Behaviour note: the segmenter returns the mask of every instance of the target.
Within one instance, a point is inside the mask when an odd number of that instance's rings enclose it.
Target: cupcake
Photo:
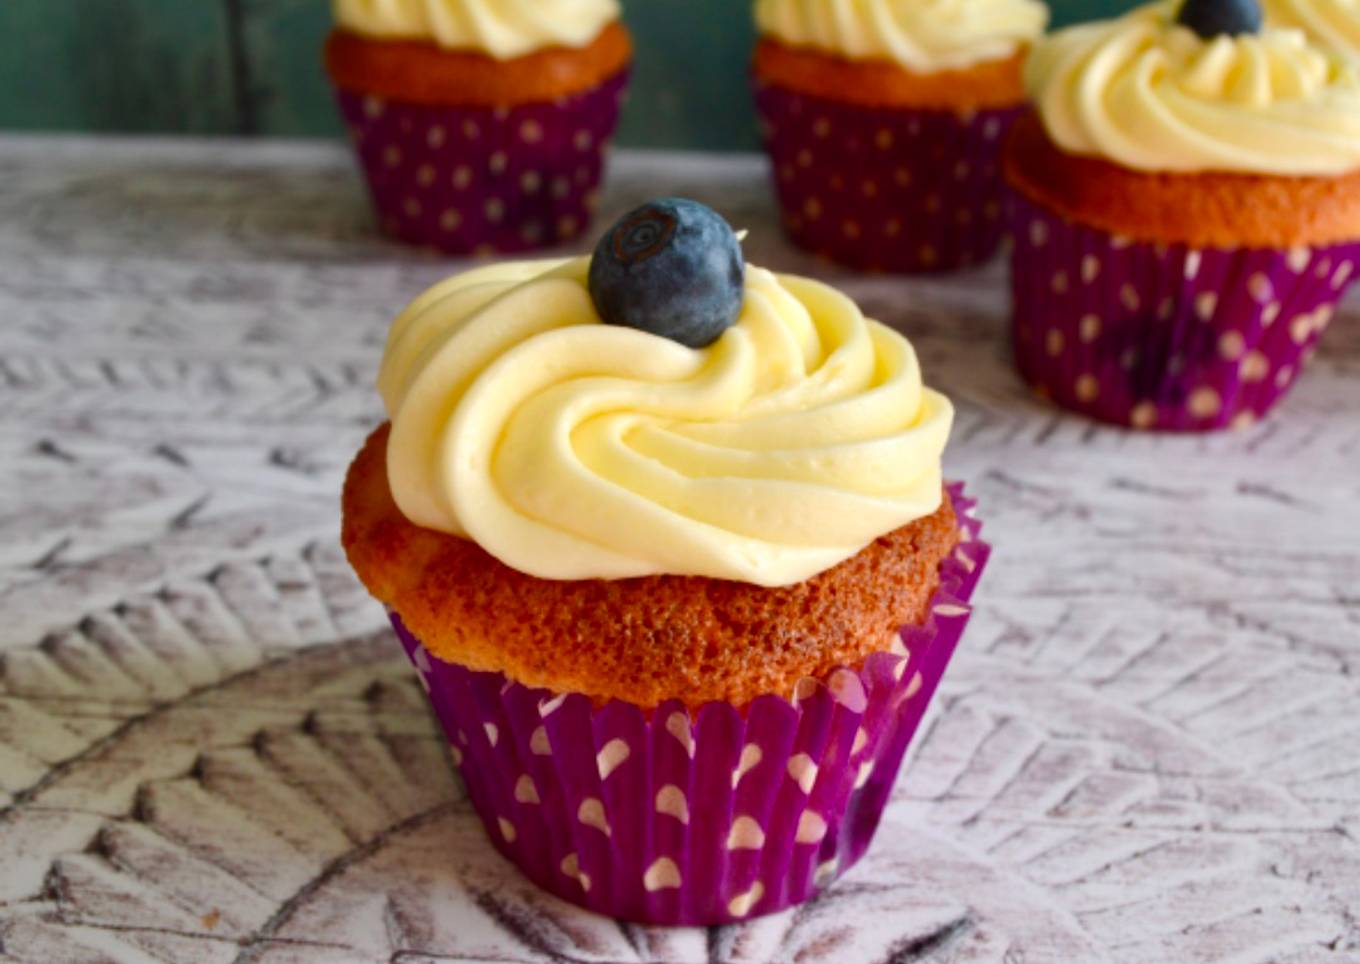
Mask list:
[[[1298,29],[1303,31],[1316,43],[1352,60],[1360,60],[1360,7],[1349,0],[1263,0],[1267,23],[1272,26]]]
[[[1036,0],[756,0],[755,17],[760,37],[753,60],[756,105],[787,233],[800,246],[858,269],[903,272],[947,271],[989,260],[1003,233],[998,153],[1004,135],[1025,101],[1020,69],[1028,46],[1043,33],[1048,9]]]
[[[1254,0],[1190,0],[1183,7],[1158,2],[1117,19],[1063,30],[1034,49],[1025,74],[1037,111],[1018,122],[1004,150],[1004,173],[1012,192],[1014,342],[1020,373],[1039,393],[1066,407],[1101,420],[1137,428],[1189,431],[1248,426],[1268,412],[1293,384],[1352,278],[1360,240],[1360,83],[1355,70],[1292,30],[1264,28]]]
[[[616,128],[632,57],[630,37],[619,21],[618,0],[543,0],[534,4],[508,4],[492,0],[333,0],[336,26],[326,42],[325,61],[383,232],[399,240],[456,254],[522,251],[571,240],[586,228],[594,208],[608,146]]]
[[[948,400],[924,386],[911,344],[824,284],[744,265],[737,240],[721,217],[693,202],[666,198],[627,215],[586,259],[496,265],[452,278],[417,299],[393,324],[378,384],[391,421],[375,431],[354,462],[345,485],[343,543],[365,586],[384,603],[448,737],[452,757],[493,845],[543,889],[620,919],[665,924],[718,924],[776,911],[819,893],[866,851],[908,745],[969,616],[968,601],[989,553],[961,488],[942,484],[940,462],[953,416]]]

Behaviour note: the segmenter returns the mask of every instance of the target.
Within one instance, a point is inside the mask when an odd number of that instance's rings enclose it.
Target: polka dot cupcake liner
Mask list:
[[[1072,222],[1014,192],[1007,202],[1012,254],[1013,336],[1019,372],[1038,392],[1064,407],[1105,422],[1148,430],[1197,431],[1247,427],[1267,414],[1284,397],[1311,356],[1360,260],[1360,242],[1288,249],[1208,249],[1135,241]]]
[[[652,710],[617,701],[596,708],[584,694],[554,694],[433,659],[393,613],[393,622],[450,741],[452,758],[495,847],[539,886],[568,901],[618,919],[666,925],[714,925],[775,912],[807,899],[832,884],[868,848],[904,756],[970,615],[969,600],[989,555],[968,501],[957,485],[949,489],[961,522],[961,543],[940,568],[941,582],[926,625],[904,628],[891,650],[873,654],[860,669],[840,668],[819,679],[804,679],[789,696],[762,695],[744,709],[713,702],[692,713],[676,700]]]
[[[593,89],[555,101],[500,108],[413,105],[340,89],[336,95],[383,231],[397,240],[454,254],[512,253],[556,244],[579,237],[590,222],[629,77],[626,70]]]
[[[869,108],[801,95],[757,80],[755,100],[787,233],[797,245],[857,269],[904,273],[944,272],[986,262],[995,254],[1003,233],[1003,189],[999,169],[999,146],[1021,109],[981,110],[963,114],[942,110]]]

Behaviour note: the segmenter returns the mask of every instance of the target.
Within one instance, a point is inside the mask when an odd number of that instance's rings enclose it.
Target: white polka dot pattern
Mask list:
[[[383,230],[399,240],[456,254],[517,252],[576,238],[589,222],[627,79],[626,71],[591,90],[552,102],[497,109],[413,105],[340,91],[336,94]]]
[[[581,871],[578,853],[573,852],[566,855],[559,864],[560,869],[563,875],[577,882],[584,891],[589,891],[591,883],[589,876]]]
[[[756,881],[750,889],[732,898],[728,905],[728,910],[732,917],[739,918],[747,916],[762,897],[764,892],[763,882]]]
[[[612,829],[606,814],[603,801],[595,797],[588,797],[582,801],[577,811],[577,819],[582,825],[596,829],[607,837],[612,834]]]
[[[727,846],[729,850],[747,849],[752,850],[760,849],[765,844],[765,833],[759,822],[752,817],[743,815],[737,817],[733,823],[728,835]]]
[[[805,753],[800,753],[790,759],[787,766],[788,774],[798,785],[801,791],[805,794],[811,793],[817,776],[818,766],[811,756]]]
[[[683,882],[681,874],[675,861],[664,856],[655,861],[648,869],[644,875],[643,881],[644,887],[647,891],[656,891],[671,888],[679,888]]]
[[[514,793],[516,801],[528,805],[535,805],[541,802],[537,789],[531,777],[527,774],[523,774],[516,783]]]
[[[738,786],[747,773],[759,764],[763,756],[763,752],[757,743],[748,743],[743,749],[738,765],[734,770],[732,776],[732,784],[734,788]]]
[[[971,612],[967,602],[989,556],[967,501],[956,486],[950,488],[965,542],[941,565],[940,586],[925,625],[905,627],[856,670],[841,668],[798,685],[799,700],[765,695],[743,709],[714,703],[693,712],[672,701],[649,711],[617,701],[597,708],[583,695],[529,690],[500,676],[429,659],[397,618],[393,621],[412,661],[427,664],[431,699],[448,733],[470,801],[489,829],[490,842],[537,884],[565,899],[607,915],[662,924],[720,924],[782,909],[812,896],[865,854],[903,757]]]
[[[828,828],[825,820],[818,812],[806,809],[800,817],[794,841],[799,844],[818,844],[824,839]]]
[[[551,744],[545,727],[539,726],[533,732],[530,742],[531,753],[537,755],[546,756],[551,755]]]
[[[625,762],[631,754],[630,748],[624,740],[616,738],[608,742],[597,754],[597,767],[601,780],[607,780],[615,770]]]
[[[1011,252],[1015,357],[1023,376],[1045,399],[1100,420],[1143,430],[1194,431],[1249,426],[1267,414],[1282,397],[1328,323],[1335,304],[1353,278],[1360,243],[1313,248],[1219,250],[1138,242],[1068,222],[1016,193],[1008,201],[1008,222],[1019,241]],[[1071,285],[1073,275],[1090,282]],[[1270,376],[1286,370],[1290,377]]]
[[[960,116],[946,111],[872,109],[807,97],[776,86],[757,83],[756,100],[765,145],[774,163],[775,181],[787,232],[798,245],[852,266],[868,270],[903,272],[943,271],[983,262],[993,255],[1001,238],[999,146],[1019,109],[986,110]]]
[[[683,790],[672,783],[664,786],[657,792],[655,806],[657,813],[668,815],[684,824],[689,824],[690,817],[687,798]]]

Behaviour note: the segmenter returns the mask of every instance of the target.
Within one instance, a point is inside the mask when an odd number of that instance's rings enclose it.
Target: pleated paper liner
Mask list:
[[[1201,431],[1248,426],[1269,413],[1294,384],[1354,276],[1360,243],[1286,249],[1204,249],[1135,241],[1071,222],[1014,191],[1006,202],[1012,239],[1013,342],[1020,373],[1038,392],[1064,407],[1105,422],[1142,429]]]
[[[578,237],[589,225],[604,171],[606,153],[616,128],[629,74],[625,70],[593,89],[555,101],[498,108],[455,106],[439,107],[397,102],[337,88],[339,107],[348,127],[382,230],[398,240],[455,254],[511,253],[557,244]]]
[[[526,688],[497,673],[476,672],[432,658],[393,613],[392,620],[451,743],[453,760],[496,848],[539,886],[573,903],[619,919],[667,925],[711,925],[771,913],[805,900],[828,886],[866,852],[902,761],[971,612],[968,602],[990,552],[960,486],[951,486],[963,540],[940,568],[941,583],[925,625],[903,628],[900,646],[873,655],[858,669],[840,668],[819,679],[803,679],[792,694],[760,696],[744,709],[715,701],[692,714],[677,700],[650,711],[617,700],[597,709],[587,696]]]
[[[756,79],[755,100],[787,233],[799,246],[857,269],[905,273],[945,272],[988,261],[997,250],[1003,231],[1002,184],[999,172],[999,147],[1020,108],[980,110],[962,114],[944,110],[863,107],[807,96]]]

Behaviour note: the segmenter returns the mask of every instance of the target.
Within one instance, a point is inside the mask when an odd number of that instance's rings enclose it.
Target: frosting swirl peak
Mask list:
[[[876,538],[937,510],[942,497],[940,460],[953,417],[948,399],[924,387],[912,346],[899,333],[864,317],[850,299],[817,282],[747,266],[744,306],[737,322],[709,347],[696,349],[633,329],[602,324],[587,291],[588,258],[559,262],[524,262],[491,266],[449,279],[420,297],[393,323],[378,383],[393,426],[388,444],[388,476],[402,514],[419,525],[472,539],[501,562],[531,575],[549,579],[621,578],[659,574],[706,576],[775,587],[802,581],[852,556]]]
[[[1048,19],[1047,7],[1037,0],[756,0],[755,19],[761,33],[792,46],[814,47],[851,60],[887,60],[919,74],[966,68],[979,63],[1011,57],[1042,34]]]
[[[1360,60],[1360,3],[1355,0],[1264,0],[1263,4],[1268,22],[1276,26],[1301,29],[1317,43],[1354,60]]]
[[[585,47],[620,16],[619,0],[332,0],[335,21],[342,29],[373,38],[432,41],[446,48],[481,52],[498,59],[509,59],[551,47]]]
[[[1301,32],[1268,28],[1256,35],[1220,36],[1205,41],[1174,21],[1175,3],[1159,3],[1141,7],[1118,19],[1082,25],[1057,32],[1034,48],[1026,67],[1026,84],[1051,138],[1068,153],[1100,156],[1135,170],[1175,172],[1219,171],[1291,176],[1341,174],[1360,166],[1360,76],[1340,60],[1310,45]]]

